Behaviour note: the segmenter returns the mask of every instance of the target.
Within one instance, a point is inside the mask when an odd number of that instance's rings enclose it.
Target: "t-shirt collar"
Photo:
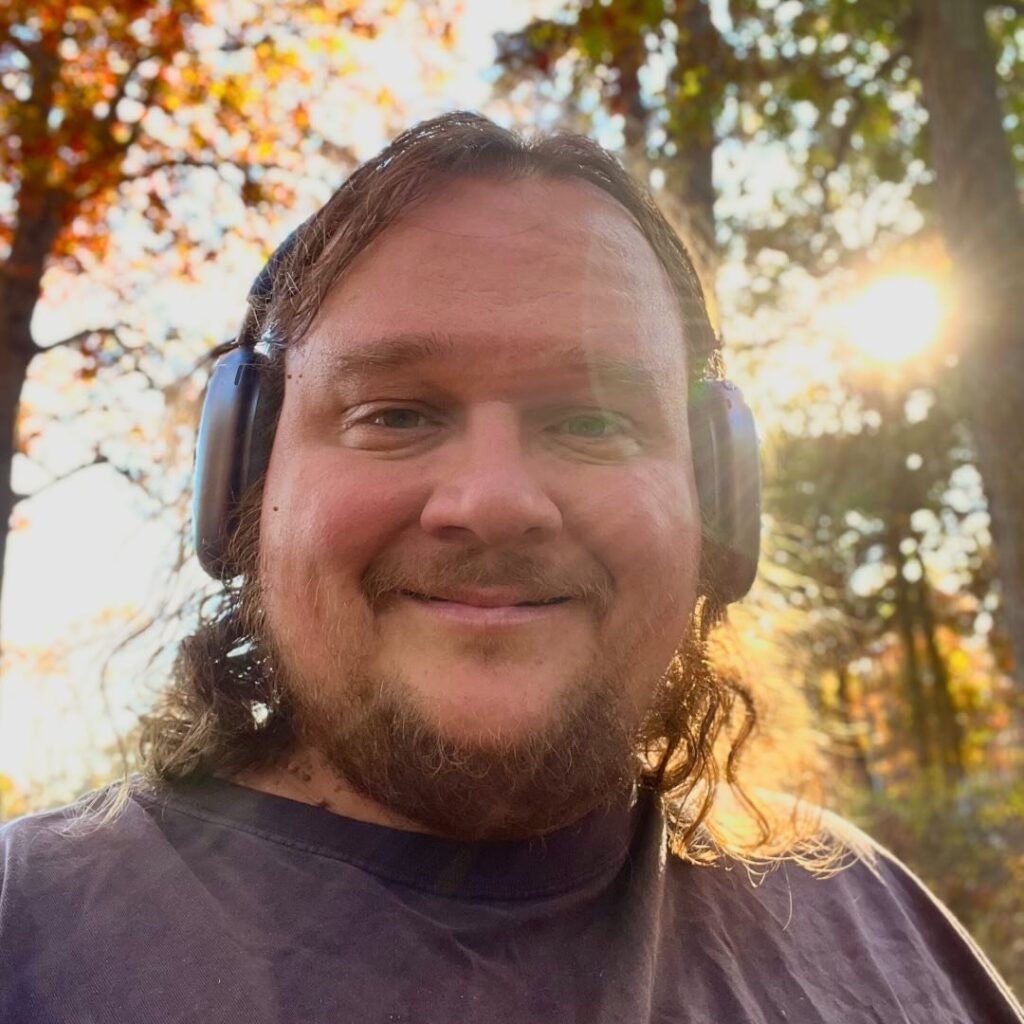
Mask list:
[[[343,861],[391,881],[453,897],[522,899],[542,897],[572,890],[616,871],[624,861],[641,818],[649,808],[650,795],[638,788],[591,812],[573,824],[529,840],[464,842],[358,821],[315,806],[257,791],[218,778],[175,786],[160,796],[169,806],[211,822],[261,835],[266,839]]]

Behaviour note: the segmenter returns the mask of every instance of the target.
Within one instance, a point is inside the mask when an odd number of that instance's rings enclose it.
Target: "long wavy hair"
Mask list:
[[[284,390],[283,346],[301,344],[330,289],[341,280],[355,259],[399,217],[444,187],[465,178],[509,180],[531,176],[580,182],[602,190],[627,211],[653,248],[676,295],[682,318],[690,386],[722,374],[720,349],[698,276],[685,246],[646,191],[599,144],[573,133],[524,138],[472,113],[458,112],[418,124],[354,172],[317,214],[303,226],[295,244],[276,269],[272,289],[250,314],[260,335],[270,332],[277,341],[264,384],[279,412]],[[141,725],[141,767],[144,778],[155,787],[217,775],[225,777],[279,763],[295,746],[293,708],[267,668],[257,573],[262,482],[243,498],[232,558],[241,574],[225,586],[213,609],[181,644],[169,686]],[[714,558],[702,558],[698,598],[689,631],[669,669],[671,705],[662,712],[662,735],[638,752],[641,784],[659,795],[668,819],[673,850],[693,861],[711,861],[725,852],[746,859],[807,847],[808,828],[796,826],[796,812],[779,817],[749,795],[740,778],[741,754],[759,719],[753,696],[737,677],[716,670],[708,651],[709,636],[725,617],[716,595]],[[708,825],[708,818],[723,780],[754,827],[741,848]]]

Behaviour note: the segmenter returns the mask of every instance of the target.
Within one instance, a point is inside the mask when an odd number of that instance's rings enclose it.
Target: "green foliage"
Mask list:
[[[819,273],[835,265],[847,252],[835,215],[849,196],[867,193],[882,182],[900,182],[918,190],[927,185],[923,128],[925,120],[905,38],[909,26],[906,0],[850,4],[839,0],[772,3],[738,0],[729,5],[730,21],[713,23],[706,0],[621,0],[605,4],[581,0],[567,4],[555,18],[533,21],[520,32],[499,39],[499,61],[508,90],[525,79],[554,83],[556,67],[568,73],[571,86],[561,98],[570,105],[590,109],[593,92],[607,113],[622,118],[626,144],[665,174],[665,192],[686,187],[686,153],[698,142],[709,148],[727,141],[751,146],[783,141],[800,178],[779,200],[786,216],[739,224],[719,214],[718,240],[745,244],[747,252],[767,247],[789,254],[808,269]]]

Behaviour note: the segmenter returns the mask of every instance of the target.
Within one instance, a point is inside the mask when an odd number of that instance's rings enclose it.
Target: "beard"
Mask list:
[[[644,687],[646,705],[627,695],[638,688],[629,684],[649,621],[637,624],[628,637],[616,636],[613,644],[597,644],[591,658],[568,679],[541,724],[525,732],[492,732],[470,737],[455,735],[428,714],[416,692],[399,671],[388,673],[375,666],[372,634],[360,639],[346,628],[327,628],[314,671],[274,625],[262,585],[256,580],[245,603],[253,610],[251,634],[260,646],[299,748],[314,752],[345,786],[435,835],[462,840],[531,838],[573,823],[591,811],[627,799],[643,769],[642,752],[664,733],[668,691],[668,674]],[[544,592],[577,594],[593,616],[598,638],[613,597],[614,584],[599,567],[556,572],[527,556],[492,557],[466,550],[414,565],[385,559],[373,564],[362,579],[362,597],[376,618],[401,591],[426,592],[439,586],[497,583],[533,586]],[[473,641],[484,674],[489,661],[503,657],[507,640],[484,636]],[[329,622],[344,622],[345,616],[330,613],[322,596],[318,614]]]

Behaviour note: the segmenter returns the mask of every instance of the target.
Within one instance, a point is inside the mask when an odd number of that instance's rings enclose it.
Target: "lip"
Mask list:
[[[478,594],[473,595],[473,603],[449,599],[433,601],[403,593],[398,596],[403,604],[412,606],[437,620],[464,626],[491,628],[520,626],[549,620],[576,603],[571,599],[557,604],[521,606],[514,603],[500,603],[494,595],[489,595],[489,604],[478,603],[484,599]]]
[[[514,606],[530,601],[535,602],[570,595],[539,594],[511,587],[493,586],[489,587],[461,587],[443,591],[422,591],[424,597],[440,599],[437,603],[441,601],[483,608],[494,608]],[[402,596],[416,597],[411,591],[404,591]]]

